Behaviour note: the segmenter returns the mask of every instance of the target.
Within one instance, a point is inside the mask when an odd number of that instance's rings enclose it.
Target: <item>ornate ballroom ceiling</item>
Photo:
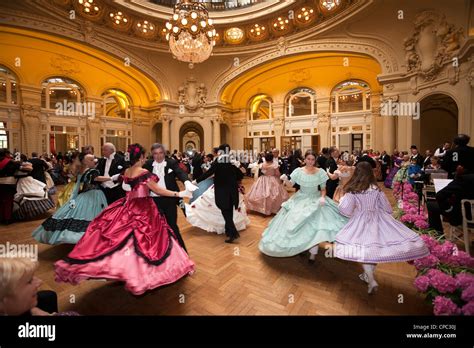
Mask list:
[[[201,2],[207,7],[217,32],[216,43],[217,50],[221,49],[233,50],[239,47],[247,47],[259,44],[269,44],[283,37],[287,38],[298,37],[314,31],[327,28],[343,20],[347,16],[366,3],[366,0],[229,0],[215,1],[205,0]],[[116,36],[122,34],[146,41],[167,48],[165,24],[172,15],[176,0],[50,0],[49,2],[66,15],[73,9],[81,18],[97,25],[106,27],[114,31]],[[37,0],[32,3],[39,4],[46,0]]]

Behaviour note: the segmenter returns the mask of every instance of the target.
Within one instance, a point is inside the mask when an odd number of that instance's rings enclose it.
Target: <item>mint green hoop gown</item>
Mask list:
[[[336,203],[327,196],[324,206],[320,204],[319,200],[321,196],[318,186],[322,189],[326,187],[326,182],[330,177],[321,169],[314,174],[306,174],[302,168],[297,168],[291,175],[291,180],[300,185],[300,189],[287,201],[283,203],[279,212],[272,220],[263,233],[259,246],[261,252],[269,256],[278,257],[291,257],[307,250],[322,242],[333,242],[337,234],[349,220],[340,214]]]

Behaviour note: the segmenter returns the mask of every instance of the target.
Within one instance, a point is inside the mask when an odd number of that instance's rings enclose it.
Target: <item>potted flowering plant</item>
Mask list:
[[[465,252],[459,250],[455,244],[449,241],[444,241],[438,240],[427,234],[422,234],[421,236],[430,251],[430,255],[414,261],[413,263],[418,272],[414,282],[415,288],[420,292],[425,294],[427,301],[433,304],[434,315],[474,315],[474,258]]]
[[[433,305],[434,315],[474,315],[474,258],[465,252],[459,250],[455,244],[446,240],[435,231],[430,229],[423,206],[418,206],[418,195],[414,192],[411,184],[396,182],[394,186],[393,193],[398,202],[397,207],[394,212],[395,217],[417,233],[419,233],[430,251],[430,255],[412,262],[418,272],[414,282],[415,288],[426,296],[426,300]]]

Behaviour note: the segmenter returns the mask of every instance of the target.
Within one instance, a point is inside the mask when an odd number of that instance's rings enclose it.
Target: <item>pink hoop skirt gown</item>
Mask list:
[[[127,195],[109,206],[90,223],[84,235],[72,251],[65,259],[55,263],[56,281],[76,284],[83,280],[93,278],[124,281],[126,289],[135,295],[140,295],[149,290],[175,282],[186,275],[194,272],[194,264],[184,250],[179,244],[173,232],[149,195],[148,181],[153,179],[156,183],[159,179],[156,175],[146,172],[134,178],[123,177],[125,184],[129,184],[132,189]]]
[[[247,209],[258,212],[265,215],[277,214],[281,207],[282,203],[289,199],[289,194],[283,186],[279,178],[278,167],[267,167],[262,169],[262,174],[252,186],[249,192],[245,197]]]

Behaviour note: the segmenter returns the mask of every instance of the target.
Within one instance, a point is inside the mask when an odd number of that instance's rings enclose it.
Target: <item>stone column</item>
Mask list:
[[[382,148],[377,150],[384,150],[388,152],[387,153],[391,154],[393,150],[394,150],[396,146],[395,131],[395,116],[387,115],[381,115],[382,121]],[[385,101],[382,99],[380,99],[378,104],[376,110],[380,110],[381,104],[379,103]]]
[[[161,116],[162,126],[162,142],[168,150],[172,151],[170,148],[170,131],[169,127],[170,123],[170,116],[166,114],[162,114]]]
[[[94,113],[90,115],[87,115],[87,119],[86,124],[87,124],[86,131],[87,129],[86,140],[87,144],[82,145],[91,145],[94,147],[95,155],[100,154],[100,119],[103,114],[103,99],[101,98],[88,97],[87,100],[88,103],[94,103]]]
[[[30,156],[32,152],[41,152],[41,93],[42,89],[39,87],[21,84],[20,86],[22,101],[20,116],[21,126],[21,136],[22,152]]]
[[[330,132],[330,114],[328,113],[318,113],[318,127],[317,125],[319,136],[320,134],[320,148],[326,147],[330,147],[331,143]]]
[[[215,116],[212,120],[213,124],[213,147],[218,147],[220,144],[220,118],[219,116]]]
[[[275,147],[281,151],[281,137],[284,136],[284,124],[285,110],[284,111],[285,106],[284,103],[273,103],[273,115],[272,113],[273,119],[275,143]]]
[[[22,134],[24,142],[23,150],[28,157],[31,156],[31,152],[41,152],[41,141],[40,137],[41,131],[41,118],[40,114],[41,110],[39,107],[26,104],[23,104],[22,107],[21,118],[22,130]]]
[[[318,124],[317,122],[318,133],[320,136],[320,148],[326,147],[330,147],[331,143],[331,136],[330,127],[331,121],[330,96],[325,97],[317,98],[317,118]]]

